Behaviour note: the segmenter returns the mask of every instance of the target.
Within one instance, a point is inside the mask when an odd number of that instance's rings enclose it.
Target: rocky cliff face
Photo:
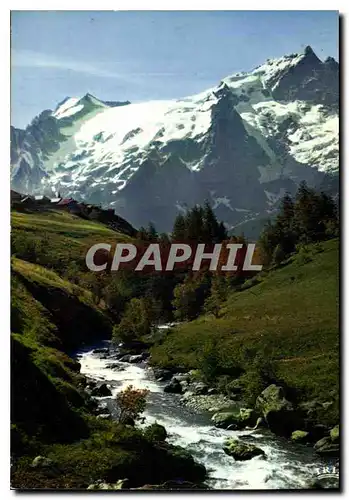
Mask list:
[[[275,210],[279,200],[286,190],[293,192],[301,181],[336,192],[338,167],[338,134],[339,64],[330,57],[322,62],[308,46],[302,54],[294,54],[271,60],[248,73],[239,73],[226,78],[216,87],[197,95],[176,101],[154,101],[136,104],[101,101],[88,94],[81,99],[67,98],[53,111],[43,111],[25,130],[11,129],[12,188],[22,192],[53,192],[58,190],[65,195],[112,207],[135,226],[144,225],[151,219],[160,230],[170,230],[175,215],[196,203],[209,199],[219,217],[231,228],[251,233],[258,220],[270,216]]]

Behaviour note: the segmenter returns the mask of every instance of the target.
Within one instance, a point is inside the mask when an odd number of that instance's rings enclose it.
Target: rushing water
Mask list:
[[[116,393],[131,384],[138,388],[145,388],[150,391],[145,416],[145,425],[156,422],[165,426],[168,433],[168,441],[184,447],[191,452],[195,459],[205,465],[209,475],[208,485],[216,489],[290,489],[307,488],[311,480],[324,464],[314,453],[312,449],[291,443],[264,430],[248,431],[231,431],[215,428],[210,421],[209,415],[205,413],[199,414],[183,406],[178,395],[163,393],[163,383],[155,381],[152,377],[152,371],[144,365],[123,363],[124,369],[119,371],[109,366],[115,361],[112,357],[106,358],[89,350],[78,355],[81,366],[81,372],[88,377],[98,381],[106,381],[111,388],[113,397],[103,398],[110,412],[116,414],[113,399]],[[239,437],[260,447],[265,451],[267,458],[255,457],[251,460],[239,462],[224,453],[222,447],[225,437]]]

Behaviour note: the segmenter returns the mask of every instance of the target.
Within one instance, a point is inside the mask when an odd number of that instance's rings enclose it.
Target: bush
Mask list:
[[[152,305],[149,300],[142,298],[140,299],[134,298],[127,305],[123,316],[120,323],[113,328],[113,337],[115,341],[129,342],[135,340],[139,340],[144,336],[151,334],[152,320]]]
[[[200,361],[201,370],[204,380],[209,383],[215,380],[218,374],[220,362],[218,353],[217,344],[213,339],[205,344],[203,350]]]
[[[192,320],[198,316],[202,311],[203,306],[210,290],[210,282],[209,277],[205,274],[197,274],[193,276],[187,275],[184,281],[176,286],[173,292],[174,298],[172,302],[174,309],[174,317],[180,321],[187,320]]]
[[[279,243],[275,248],[273,253],[273,257],[272,262],[274,265],[278,265],[282,263],[285,260],[286,256],[286,255],[281,245]]]
[[[146,396],[148,395],[149,391],[145,389],[136,389],[131,385],[124,390],[118,393],[116,397],[116,401],[118,405],[120,410],[119,419],[120,422],[124,422],[128,419],[136,420],[144,412],[146,404]]]

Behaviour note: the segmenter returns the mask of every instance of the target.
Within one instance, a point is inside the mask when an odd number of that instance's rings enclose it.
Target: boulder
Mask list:
[[[202,379],[202,375],[200,370],[198,369],[193,369],[189,371],[188,374],[191,382],[201,381]]]
[[[330,434],[330,436],[332,443],[338,444],[339,442],[339,425],[336,425],[335,427],[331,429]]]
[[[97,419],[106,420],[111,420],[111,415],[108,413],[103,413],[105,414],[101,414],[97,415]]]
[[[256,403],[256,410],[263,415],[271,431],[276,434],[289,436],[297,427],[299,420],[297,415],[293,408],[292,403],[285,398],[284,391],[282,387],[272,384],[265,389],[257,398]]]
[[[129,356],[129,363],[141,363],[144,359],[144,358],[142,354],[136,354],[138,355],[133,355]]]
[[[236,426],[238,429],[239,425],[238,413],[234,412],[218,412],[213,415],[211,419],[215,426],[216,427],[226,429],[232,425]]]
[[[246,425],[246,429],[253,430],[255,430],[259,428],[267,427],[266,423],[263,417],[258,417],[256,423],[253,427],[247,426]]]
[[[328,436],[321,439],[315,443],[314,448],[315,452],[321,456],[326,457],[338,457],[340,453],[339,444],[337,443],[333,443],[331,438],[332,437]]]
[[[87,487],[87,490],[117,490],[128,489],[128,479],[121,479],[123,480],[119,480],[115,483],[111,483],[99,482],[92,484]]]
[[[97,386],[97,382],[95,380],[89,379],[86,386],[86,389],[90,389],[91,390]]]
[[[298,442],[303,443],[309,442],[310,433],[306,431],[301,430],[297,430],[293,432],[291,436],[291,440],[294,442]]]
[[[133,356],[132,354],[125,354],[118,358],[120,362],[125,362],[129,363],[130,362],[130,358],[134,357]]]
[[[31,465],[32,468],[39,469],[41,473],[50,478],[54,478],[59,476],[60,474],[61,476],[61,472],[56,466],[56,465],[53,460],[50,459],[44,456],[37,456],[33,461]]]
[[[195,395],[204,395],[208,393],[208,387],[205,383],[201,382],[198,382],[191,384],[190,387],[191,392]]]
[[[125,367],[119,363],[110,363],[109,365],[108,363],[108,368],[118,371],[124,371],[125,369]]]
[[[55,465],[54,461],[46,457],[42,456],[37,456],[33,461],[31,465],[31,467],[36,468],[50,468],[55,466]]]
[[[138,341],[134,340],[136,341],[125,342],[127,343],[120,343],[118,347],[123,354],[140,354],[145,351],[150,347],[150,344],[146,343],[147,342]]]
[[[173,373],[169,370],[158,368],[153,368],[153,371],[155,379],[159,381],[167,381],[171,379],[173,374],[171,374]]]
[[[166,440],[167,436],[167,432],[164,426],[163,426],[159,424],[155,423],[145,428],[144,433],[145,437],[151,441],[159,442],[164,441]]]
[[[219,412],[213,415],[211,419],[216,427],[232,430],[240,429],[246,427],[255,426],[258,416],[255,410],[242,408],[235,412],[229,411],[224,412]]]
[[[131,488],[131,490],[151,490],[156,491],[160,490],[164,491],[183,490],[191,491],[192,490],[207,490],[210,488],[203,483],[199,484],[193,483],[188,481],[174,480],[169,480],[164,483],[159,485],[155,485],[147,484],[141,487],[137,488]]]
[[[317,489],[321,490],[323,489],[338,490],[340,486],[339,483],[339,475],[337,474],[321,474],[312,481],[309,486],[310,489]]]
[[[322,424],[316,424],[312,426],[309,426],[309,430],[311,438],[312,441],[315,442],[319,440],[324,437],[329,435],[329,431],[328,427]]]
[[[225,429],[235,431],[237,430],[240,430],[240,426],[236,424],[231,424]]]
[[[93,350],[93,354],[108,354],[109,352],[109,348],[97,348]]]
[[[96,397],[100,397],[111,396],[112,393],[111,392],[106,383],[102,383],[102,384],[96,387],[91,391],[91,395]]]
[[[164,388],[164,392],[168,393],[181,394],[182,394],[183,390],[181,385],[179,381],[175,378],[171,380],[169,384],[167,384]]]
[[[261,456],[265,457],[264,451],[256,446],[251,444],[245,443],[242,441],[235,438],[231,438],[226,440],[223,446],[223,449],[226,454],[233,457],[235,460],[239,461],[248,460],[256,456]]]
[[[238,379],[237,379],[230,382],[227,388],[230,398],[234,399],[238,399],[241,395],[243,391],[243,387],[241,381]]]
[[[187,373],[181,373],[174,375],[173,379],[176,379],[179,383],[184,382],[189,383],[190,381],[190,375]]]
[[[257,421],[258,415],[256,411],[252,409],[241,408],[239,412],[239,421],[241,426],[244,427],[249,426],[247,427],[255,426]]]

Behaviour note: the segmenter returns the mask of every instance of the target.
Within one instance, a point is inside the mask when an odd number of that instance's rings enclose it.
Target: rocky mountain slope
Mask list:
[[[248,73],[238,73],[224,79],[215,87],[185,99],[136,103],[103,102],[88,94],[80,99],[67,97],[54,111],[44,110],[24,131],[11,127],[11,170],[12,188],[22,192],[53,192],[58,190],[65,195],[115,208],[118,213],[137,227],[153,220],[159,230],[170,230],[176,213],[206,199],[210,200],[219,218],[225,221],[230,228],[239,228],[248,233],[253,230],[247,226],[274,213],[280,198],[287,190],[293,192],[300,181],[305,180],[311,185],[337,190],[339,122],[338,115],[339,85],[339,64],[331,57],[322,62],[308,46],[303,53],[270,60]]]

